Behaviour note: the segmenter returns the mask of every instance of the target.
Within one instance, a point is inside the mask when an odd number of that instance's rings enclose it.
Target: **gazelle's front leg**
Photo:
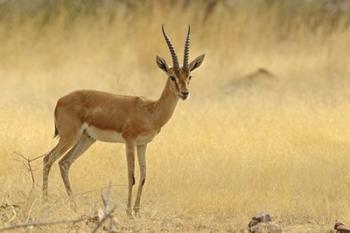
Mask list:
[[[134,166],[135,162],[135,142],[133,141],[127,141],[126,144],[126,157],[127,161],[128,177],[128,196],[127,211],[127,215],[132,216],[132,210],[131,206],[132,198],[132,190],[133,186],[135,183]]]
[[[145,156],[146,152],[147,144],[143,145],[138,145],[137,148],[137,153],[140,171],[140,179],[138,187],[137,195],[134,207],[134,211],[135,215],[137,215],[140,208],[140,204],[142,191],[145,181],[146,175],[146,161]]]

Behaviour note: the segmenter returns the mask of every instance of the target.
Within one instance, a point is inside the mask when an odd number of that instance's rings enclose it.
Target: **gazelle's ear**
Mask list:
[[[156,56],[156,62],[159,68],[163,70],[164,72],[168,72],[169,68],[165,60],[162,58],[158,56]]]
[[[189,65],[189,70],[191,71],[199,67],[202,63],[204,59],[205,55],[206,54],[203,54],[199,56],[192,61]]]

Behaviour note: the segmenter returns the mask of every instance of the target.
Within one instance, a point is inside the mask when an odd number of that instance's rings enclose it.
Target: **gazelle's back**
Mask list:
[[[103,130],[111,130],[121,133],[127,122],[133,121],[133,119],[142,117],[143,111],[143,106],[153,102],[148,100],[145,100],[139,97],[117,95],[110,93],[92,90],[78,90],[80,91],[75,91],[59,99],[57,103],[55,111],[56,125],[60,133],[60,127],[64,127],[67,120],[72,120],[79,121],[80,128],[84,125],[91,126]]]
[[[89,109],[103,106],[112,108],[117,107],[129,107],[134,104],[138,101],[142,100],[140,97],[119,95],[114,94],[106,92],[93,90],[79,90],[70,93],[60,98],[57,102],[57,106],[63,106],[67,107],[70,106],[74,107],[79,106],[89,108]]]

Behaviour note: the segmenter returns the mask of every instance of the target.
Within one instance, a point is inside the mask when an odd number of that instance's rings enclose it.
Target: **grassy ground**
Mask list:
[[[171,3],[166,1],[126,4],[112,1],[96,6],[76,2],[76,6],[53,1],[50,9],[41,0],[32,5],[17,2],[1,5],[0,38],[0,159],[0,205],[11,204],[19,205],[15,213],[9,209],[0,209],[0,226],[33,220],[69,219],[92,213],[101,206],[100,190],[111,182],[116,185],[113,189],[113,202],[117,207],[116,214],[124,231],[137,232],[237,232],[245,227],[256,212],[267,211],[288,232],[327,232],[337,220],[350,222],[350,172],[348,168],[350,147],[349,74],[350,32],[347,26],[349,19],[343,11],[334,12],[316,2],[299,1],[298,7],[291,1],[257,1],[237,1],[208,4],[204,1]],[[180,102],[172,119],[150,145],[147,153],[148,171],[140,218],[133,220],[126,219],[125,208],[127,191],[126,164],[123,145],[97,143],[74,164],[71,170],[71,180],[78,204],[77,213],[70,208],[57,167],[53,167],[50,177],[50,203],[41,205],[41,160],[33,162],[36,185],[33,191],[30,176],[15,151],[31,158],[49,151],[57,142],[53,138],[53,111],[57,98],[75,89],[92,88],[121,94],[136,95],[158,98],[165,81],[164,74],[155,66],[155,55],[170,58],[160,30],[162,22],[174,42],[178,52],[182,56],[182,45],[188,23],[192,26],[191,58],[205,52],[207,56],[203,66],[194,73],[191,85],[191,98],[185,102]],[[34,229],[33,232],[87,232],[92,226],[81,224],[71,228],[65,226]],[[262,77],[245,81],[245,76],[261,67],[267,69],[278,78],[270,80]],[[244,80],[235,86],[237,80]]]

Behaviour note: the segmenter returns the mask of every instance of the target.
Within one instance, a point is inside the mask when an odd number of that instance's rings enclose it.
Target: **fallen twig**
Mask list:
[[[104,207],[102,211],[98,213],[99,221],[98,220],[98,225],[93,229],[92,233],[93,233],[97,232],[100,227],[102,226],[105,221],[109,219],[110,220],[109,225],[107,231],[108,233],[112,233],[113,232],[113,228],[114,222],[112,214],[116,208],[115,207],[110,210],[110,205],[109,203],[111,199],[112,191],[112,186],[110,181],[108,188],[107,195],[107,199],[104,195],[102,190],[101,193],[101,197]]]
[[[110,210],[107,214],[106,213],[100,221],[99,219],[99,222],[97,226],[90,232],[92,233],[96,233],[98,230],[106,220],[112,217],[112,215],[116,208],[114,206],[114,208]],[[110,228],[109,230],[111,230]]]
[[[36,222],[19,224],[2,228],[0,228],[0,232],[2,232],[14,230],[20,228],[34,227],[45,226],[57,225],[64,224],[75,224],[84,221],[88,219],[88,217],[83,217],[73,220],[61,220],[49,222]]]
[[[112,192],[112,187],[117,186],[123,186],[121,185],[114,185],[110,182],[108,186],[107,197],[104,196],[103,191],[106,187],[101,188],[101,197],[103,205],[103,209],[98,210],[97,219],[98,222],[96,226],[92,231],[92,233],[97,232],[106,220],[110,220],[108,228],[103,228],[109,233],[113,233],[113,226],[117,224],[118,221],[112,215],[116,208],[110,208],[110,203]],[[86,220],[90,221],[96,218],[86,217],[82,217],[75,220],[64,220],[49,222],[39,222],[25,223],[11,226],[3,228],[0,228],[0,232],[12,230],[20,228],[33,227],[45,226],[63,224],[74,224]],[[25,165],[31,175],[32,183],[32,188],[36,187],[35,186],[34,170],[31,164],[34,161],[45,156],[45,155],[38,156],[32,159],[29,158],[17,152],[13,152],[27,162],[25,164]],[[96,191],[98,190],[93,190],[77,195],[83,195],[87,193]]]

